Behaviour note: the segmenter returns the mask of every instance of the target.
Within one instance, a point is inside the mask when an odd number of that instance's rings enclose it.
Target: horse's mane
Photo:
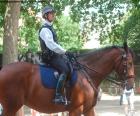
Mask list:
[[[97,56],[98,54],[98,56],[102,53],[106,51],[109,51],[113,49],[119,49],[117,48],[122,49],[124,49],[124,46],[120,46],[112,45],[114,46],[109,46],[97,49],[92,49],[88,51],[86,51],[82,53],[81,52],[78,56],[78,58],[91,55],[91,54],[95,56]],[[134,57],[134,53],[132,49],[130,48],[128,48],[132,56],[133,57]]]
[[[93,54],[91,55],[96,55],[101,53],[105,51],[111,50],[113,48],[119,48],[119,46],[107,46],[107,47],[95,49],[92,49],[79,54],[78,57],[82,57],[87,56]]]

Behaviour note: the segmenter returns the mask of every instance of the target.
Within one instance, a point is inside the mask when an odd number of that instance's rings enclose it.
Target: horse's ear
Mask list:
[[[128,45],[126,40],[123,44],[124,48],[126,52],[127,54],[128,52]]]

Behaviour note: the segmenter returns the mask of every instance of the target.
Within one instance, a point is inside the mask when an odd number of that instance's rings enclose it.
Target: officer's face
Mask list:
[[[52,22],[55,18],[55,13],[53,12],[49,12],[47,16],[48,21]]]

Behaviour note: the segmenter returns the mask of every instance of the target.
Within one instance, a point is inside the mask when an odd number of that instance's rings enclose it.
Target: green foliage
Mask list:
[[[139,43],[137,38],[139,38],[138,29],[139,29],[139,25],[138,20],[138,25],[133,24],[136,20],[135,15],[131,16],[134,18],[130,18],[128,22],[132,22],[124,25],[123,23],[119,23],[119,21],[123,21],[124,13],[130,10],[131,10],[133,15],[133,11],[136,13],[133,8],[133,2],[137,7],[136,9],[140,8],[139,7],[139,0],[129,0],[125,1],[119,0],[78,0],[68,0],[42,1],[38,2],[38,0],[23,0],[21,8],[21,18],[23,19],[24,25],[23,24],[20,28],[19,51],[26,51],[29,49],[33,49],[31,50],[35,51],[39,50],[38,31],[40,24],[36,22],[35,15],[38,12],[45,6],[50,4],[54,7],[57,12],[57,16],[58,16],[56,23],[55,21],[55,26],[57,30],[60,43],[67,49],[70,49],[72,46],[74,49],[78,49],[83,45],[83,41],[84,39],[84,43],[88,38],[89,34],[93,31],[95,31],[101,34],[100,39],[101,43],[106,44],[121,44],[123,38],[127,37],[130,42],[133,39],[129,39],[132,38],[137,41],[134,41],[128,43],[133,46],[133,47],[138,46]],[[0,14],[1,12],[0,21],[0,26],[2,29],[4,22],[4,15],[6,7],[6,2],[4,3],[0,3]],[[70,17],[72,18],[62,16],[62,12],[65,8],[67,6],[71,7],[70,8]],[[0,39],[2,36],[3,31],[0,31]],[[30,13],[32,14],[29,13],[29,9],[34,12]],[[126,25],[131,25],[130,28]],[[83,39],[82,41],[81,37],[82,35]],[[137,18],[139,18],[138,16],[137,14]],[[82,21],[82,25],[81,27],[81,23]],[[79,28],[80,26],[81,30]]]
[[[57,32],[58,34],[59,41],[62,46],[66,49],[70,49],[71,48],[76,49],[80,49],[82,47],[83,43],[80,35],[80,31],[78,23],[73,22],[70,18],[71,17],[66,17],[62,15],[58,15],[58,16],[54,24]],[[25,9],[23,13],[22,11],[21,19],[22,19],[24,23],[23,24],[20,28],[20,34],[19,47],[19,51],[21,52],[25,52],[29,50],[27,49],[30,49],[35,52],[36,51],[40,50],[40,47],[38,37],[38,31],[41,26],[37,21],[35,18],[36,17],[32,14],[29,14],[29,11]]]
[[[131,47],[133,47],[135,49],[139,49],[140,43],[140,31],[139,33],[140,29],[140,9],[134,9],[131,13],[130,17],[128,19],[125,23],[123,33],[125,39],[128,39],[128,41]]]
[[[113,26],[115,25],[117,20],[121,20],[121,18],[124,14],[123,10],[125,6],[124,4],[126,3],[126,2],[119,0],[108,0],[110,1],[104,0],[88,0],[86,1],[81,1],[75,2],[71,7],[72,13],[72,18],[76,21],[80,21],[81,19],[86,22],[91,24],[90,28],[91,28],[90,32],[91,30],[95,29],[99,31],[108,31],[108,29],[104,27]],[[129,1],[127,4],[128,8],[127,6],[128,9],[130,5],[131,5]],[[87,17],[88,15],[88,19]],[[88,20],[90,21],[87,21]]]
[[[18,44],[19,50],[18,48],[19,52],[25,52],[29,50],[35,51],[34,52],[39,50],[39,45],[38,34],[38,30],[40,26],[41,25],[37,22],[36,21],[35,17],[31,15],[30,16],[27,12],[23,12],[25,13],[22,13],[21,18],[23,22],[23,24],[20,28],[19,35],[20,35],[19,40],[19,46]]]
[[[107,33],[108,34],[104,34],[100,36],[100,40],[101,44],[102,44],[105,45],[103,44],[108,45],[108,44],[111,45],[109,44],[116,45],[122,45],[123,41],[124,41],[123,38],[123,25],[119,24],[118,25],[114,25],[112,28],[112,31]]]
[[[136,7],[140,8],[140,0],[132,0],[132,1],[135,5]]]
[[[57,30],[58,34],[58,37],[61,44],[64,48],[69,49],[78,49],[82,48],[83,43],[80,33],[80,28],[78,24],[78,23],[72,21],[70,17],[66,16],[62,16],[64,15],[60,16],[56,19],[58,19],[56,25]]]
[[[62,11],[63,11],[66,5],[68,5],[68,1],[65,0],[61,3],[60,1],[50,2],[52,1],[35,2],[37,0],[32,0],[34,1],[30,1],[22,2],[21,13],[21,19],[23,20],[23,24],[20,28],[20,33],[19,46],[19,52],[25,52],[29,50],[29,49],[35,52],[41,49],[40,48],[38,37],[38,31],[41,26],[37,21],[35,17],[35,13],[36,14],[42,10],[42,6],[43,7],[49,4],[50,4],[54,7],[57,12],[57,16],[58,16],[62,15]],[[61,34],[68,33],[70,33],[66,31],[68,30],[62,30],[58,32],[58,37],[59,35],[61,39],[60,39],[60,43],[63,44],[68,40],[68,37],[66,34],[64,35]],[[79,46],[73,47],[77,48],[82,45],[81,44],[80,41],[78,45]],[[66,44],[62,46],[66,47],[64,48],[69,48],[67,44],[69,43]],[[71,0],[69,0],[70,4],[71,4],[75,1]],[[71,37],[73,37],[74,34],[71,34]],[[57,24],[56,25],[56,27],[59,27]],[[64,25],[63,26],[62,24],[63,28],[65,28]],[[72,46],[70,43],[70,47]],[[63,38],[61,38],[62,37],[63,35]],[[78,28],[77,26],[76,28]],[[65,37],[66,35],[67,37]]]
[[[120,44],[125,40],[127,40],[130,47],[131,47],[136,50],[140,49],[139,48],[140,42],[140,32],[139,34],[140,26],[140,9],[135,8],[130,12],[128,12],[125,18],[127,18],[122,20],[123,23],[120,23],[120,24],[113,27],[111,32],[106,34],[105,36],[105,34],[101,36],[102,43],[107,44],[109,43],[114,44]]]
[[[3,38],[2,40],[3,36],[3,30],[4,22],[4,18],[6,7],[6,3],[0,3],[0,54],[2,52],[2,48]]]
[[[1,2],[0,5],[0,27],[2,27],[4,23],[4,17],[6,9],[6,7],[7,3],[3,2]]]

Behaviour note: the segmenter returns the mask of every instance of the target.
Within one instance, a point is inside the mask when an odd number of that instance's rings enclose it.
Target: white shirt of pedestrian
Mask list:
[[[61,54],[65,54],[66,50],[63,48],[58,44],[54,41],[52,31],[51,33],[50,29],[46,28],[42,28],[39,35],[41,38],[45,43],[45,44],[50,50],[55,52],[56,53]],[[53,24],[51,23],[50,22],[46,20],[45,23],[46,23],[50,26]]]

